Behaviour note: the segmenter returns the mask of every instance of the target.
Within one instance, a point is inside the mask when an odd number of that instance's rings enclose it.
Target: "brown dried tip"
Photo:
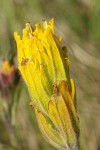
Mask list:
[[[26,63],[30,60],[28,58],[24,59],[23,57],[22,60],[21,65],[26,65]]]
[[[33,108],[35,107],[35,106],[33,101],[32,101],[28,104]]]

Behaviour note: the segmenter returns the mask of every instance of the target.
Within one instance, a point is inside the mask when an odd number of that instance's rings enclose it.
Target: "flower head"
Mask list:
[[[30,94],[32,97],[33,101],[30,105],[35,106],[35,110],[41,131],[48,141],[56,147],[59,148],[63,147],[68,149],[70,147],[76,146],[77,140],[79,133],[79,124],[77,115],[76,110],[76,94],[74,82],[71,78],[70,80],[69,71],[69,61],[66,48],[61,46],[60,40],[57,38],[54,32],[54,19],[52,19],[47,25],[47,21],[43,21],[43,27],[39,24],[35,24],[36,28],[34,31],[28,22],[25,27],[27,28],[23,29],[23,35],[22,40],[16,31],[14,34],[17,45],[18,53],[18,59],[19,69],[28,87]]]

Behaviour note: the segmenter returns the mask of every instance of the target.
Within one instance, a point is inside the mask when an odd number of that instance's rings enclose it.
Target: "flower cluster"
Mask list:
[[[27,23],[25,28],[23,30],[23,35],[22,40],[16,31],[14,35],[17,45],[18,53],[18,62],[19,66],[18,67],[28,88],[33,101],[31,103],[35,110],[37,118],[41,131],[48,142],[55,146],[55,147],[59,149],[61,148],[68,149],[73,148],[73,149],[77,146],[79,133],[79,123],[76,110],[76,94],[74,82],[71,78],[70,80],[69,71],[69,61],[66,48],[61,46],[61,42],[60,39],[58,39],[54,33],[54,19],[51,19],[48,25],[46,21],[43,21],[43,27],[39,24],[35,24],[36,28],[35,30],[31,27],[29,23]]]

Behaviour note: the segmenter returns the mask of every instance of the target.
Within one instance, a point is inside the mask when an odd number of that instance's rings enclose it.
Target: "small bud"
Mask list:
[[[0,67],[0,84],[1,96],[4,98],[8,100],[9,99],[11,95],[11,90],[10,92],[12,86],[14,89],[14,85],[15,86],[18,84],[20,76],[18,70],[13,63],[12,65],[9,60],[3,60]]]
[[[3,87],[6,87],[10,85],[8,84],[10,84],[14,81],[14,77],[15,71],[14,65],[10,64],[11,63],[7,60],[4,60],[1,65],[0,72],[0,82]]]

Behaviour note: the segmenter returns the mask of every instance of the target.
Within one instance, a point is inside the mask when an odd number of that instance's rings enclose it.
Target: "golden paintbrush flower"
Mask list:
[[[11,63],[7,60],[6,60],[2,61],[2,63],[0,69],[0,82],[1,86],[5,87],[11,85],[9,84],[13,83],[14,80],[15,68],[13,64],[9,64]]]
[[[79,134],[79,124],[77,115],[76,110],[76,105],[75,90],[74,81],[71,79],[70,81],[69,72],[69,61],[66,48],[61,46],[60,41],[56,36],[54,33],[54,19],[51,19],[48,25],[46,21],[43,21],[43,26],[42,28],[40,24],[36,24],[36,28],[37,29],[33,30],[28,22],[25,27],[27,28],[23,29],[23,38],[21,39],[17,32],[14,33],[15,39],[17,44],[19,69],[28,87],[31,97],[32,95],[33,102],[30,104],[35,106],[35,110],[41,131],[48,141],[56,147],[59,148],[66,148],[66,149],[70,148],[74,146],[75,147],[77,143],[77,139]]]

